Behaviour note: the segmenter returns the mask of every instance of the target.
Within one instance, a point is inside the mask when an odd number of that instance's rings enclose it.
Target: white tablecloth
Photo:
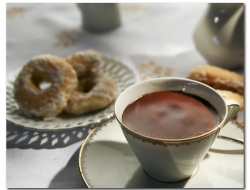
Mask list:
[[[89,49],[93,49],[103,54],[120,60],[134,69],[138,75],[139,79],[143,79],[145,73],[140,73],[140,64],[146,64],[152,60],[160,64],[166,63],[166,72],[173,76],[184,76],[186,73],[175,72],[174,63],[179,62],[178,67],[185,67],[205,63],[205,60],[196,52],[192,38],[194,28],[207,6],[205,3],[169,3],[147,4],[119,4],[122,22],[122,25],[118,28],[109,32],[99,34],[87,32],[81,29],[81,14],[76,4],[31,4],[7,4],[7,74],[22,66],[33,56],[43,54],[51,54],[61,56],[68,55],[79,50]],[[72,130],[62,131],[37,131],[21,128],[7,121],[7,168],[6,166],[7,174],[6,178],[7,188],[84,188],[86,187],[80,175],[78,167],[78,158],[79,148],[88,134],[95,126],[91,126]]]

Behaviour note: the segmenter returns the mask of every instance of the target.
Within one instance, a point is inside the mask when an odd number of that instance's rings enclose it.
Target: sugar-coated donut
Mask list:
[[[86,113],[99,110],[104,108],[110,104],[117,96],[118,91],[117,86],[113,79],[109,76],[105,74],[95,73],[92,72],[87,74],[83,77],[79,79],[77,90],[74,91],[71,97],[68,102],[66,109],[65,107],[65,112],[77,115]]]
[[[203,65],[192,68],[187,78],[199,81],[204,83],[216,89],[220,89],[232,91],[242,94],[244,93],[244,80],[242,76],[234,72],[224,69],[214,66],[206,65]]]
[[[217,90],[219,89],[215,90],[226,100],[234,100],[239,103],[240,107],[240,110],[243,110],[244,106],[244,100],[243,96],[237,93],[231,91],[225,90]]]
[[[79,51],[68,56],[65,59],[72,65],[76,72],[78,77],[82,77],[83,76],[88,72],[98,67],[101,63],[101,55],[97,52],[93,50],[86,50],[84,51]]]
[[[49,55],[41,55],[33,58],[23,67],[16,79],[14,83],[14,97],[21,110],[28,116],[45,117],[51,117],[55,116],[61,112],[65,107],[70,96],[77,86],[77,78],[76,73],[72,66],[63,59],[55,56]],[[46,89],[40,84],[47,84]]]

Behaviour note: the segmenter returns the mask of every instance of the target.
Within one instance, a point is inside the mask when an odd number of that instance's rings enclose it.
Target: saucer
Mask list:
[[[80,173],[84,181],[89,188],[244,188],[244,146],[242,145],[220,139],[216,139],[209,151],[200,165],[197,172],[193,174],[190,178],[174,183],[166,183],[155,180],[147,175],[144,171],[127,142],[119,125],[116,119],[113,117],[97,127],[91,132],[83,143],[80,150],[79,157],[79,165]],[[244,139],[244,130],[234,122],[230,122],[220,130],[220,134],[240,139]]]

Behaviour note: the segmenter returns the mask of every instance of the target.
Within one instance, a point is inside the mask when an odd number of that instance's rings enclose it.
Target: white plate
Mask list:
[[[36,119],[29,117],[25,116],[20,110],[14,99],[13,94],[13,84],[18,73],[19,73],[20,69],[15,72],[10,74],[7,78],[6,93],[6,118],[11,122],[24,127],[36,129],[48,130],[71,129],[77,127],[82,127],[91,124],[95,123],[99,123],[113,116],[113,109],[114,105],[112,104],[106,108],[100,111],[89,114],[86,114],[78,116],[74,116],[66,114],[61,114],[54,118]],[[102,59],[102,63],[99,68],[99,72],[105,73],[111,76],[115,81],[118,87],[118,93],[120,93],[128,87],[136,82],[136,77],[133,71],[127,66],[121,62],[109,57],[103,56]]]
[[[79,154],[79,165],[80,173],[84,181],[89,188],[171,188],[244,188],[244,146],[223,140],[217,138],[210,150],[200,165],[199,169],[196,174],[192,177],[190,179],[175,183],[164,183],[153,179],[146,174],[140,165],[133,152],[129,146],[118,123],[115,118],[112,118],[105,122],[91,132],[82,145]],[[220,134],[230,136],[235,138],[244,139],[244,133],[241,127],[239,127],[235,124],[230,122],[221,130]]]

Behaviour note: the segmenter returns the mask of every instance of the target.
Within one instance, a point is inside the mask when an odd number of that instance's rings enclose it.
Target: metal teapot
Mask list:
[[[244,65],[244,4],[240,3],[211,3],[197,25],[194,31],[193,38],[195,45],[197,49],[203,57],[207,60],[209,64],[217,66],[228,69],[234,69],[243,65]]]

